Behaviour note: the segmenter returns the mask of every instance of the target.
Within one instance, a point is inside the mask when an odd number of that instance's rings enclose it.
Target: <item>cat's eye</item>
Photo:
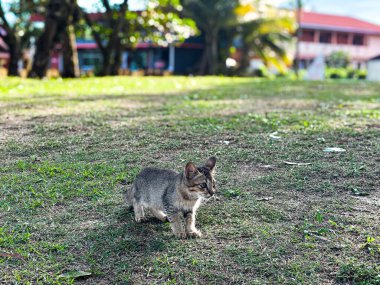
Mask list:
[[[207,188],[207,184],[205,183],[203,183],[198,186],[201,188]]]

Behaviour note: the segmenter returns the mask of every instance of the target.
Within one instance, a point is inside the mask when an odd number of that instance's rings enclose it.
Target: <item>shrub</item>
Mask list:
[[[335,79],[342,79],[347,78],[348,73],[346,69],[344,68],[326,68],[326,72],[325,76],[326,78]]]
[[[357,70],[353,68],[347,68],[347,78],[349,79],[353,79],[357,77]]]
[[[337,52],[332,52],[326,59],[326,63],[328,67],[335,68],[347,68],[350,62],[350,60],[349,56],[346,52],[342,51],[335,51]]]
[[[363,80],[367,78],[367,71],[365,70],[357,70],[357,77],[359,80]]]

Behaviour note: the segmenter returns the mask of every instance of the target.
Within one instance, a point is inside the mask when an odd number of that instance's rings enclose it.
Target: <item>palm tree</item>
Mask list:
[[[287,48],[286,43],[289,43],[293,39],[293,35],[295,28],[294,22],[291,18],[285,17],[272,19],[265,18],[261,18],[241,24],[242,53],[242,57],[240,65],[240,71],[245,71],[249,65],[250,53],[252,52],[263,60],[266,65],[272,64],[281,72],[285,71],[285,66],[290,64],[290,60],[287,54]]]
[[[235,10],[239,4],[239,0],[183,0],[182,3],[184,10],[184,14],[195,21],[199,29],[203,32],[205,39],[205,49],[200,68],[200,74],[216,74],[218,70],[219,54],[219,50],[218,43],[220,32],[223,28],[236,24],[236,17]]]
[[[301,26],[301,15],[303,4],[302,0],[296,0],[296,8],[297,28],[296,36],[297,40],[296,44],[295,61],[294,67],[296,75],[298,76],[299,74],[299,59],[300,41],[302,34],[300,24]]]

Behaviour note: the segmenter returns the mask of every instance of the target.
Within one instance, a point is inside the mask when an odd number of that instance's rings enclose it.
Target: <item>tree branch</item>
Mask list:
[[[97,45],[103,54],[105,51],[105,47],[102,42],[102,40],[99,33],[95,31],[94,27],[94,23],[93,22],[87,13],[83,11],[80,7],[78,7],[80,12],[82,13],[86,23],[90,28],[91,30],[91,32],[97,44]]]
[[[111,8],[109,4],[109,1],[107,0],[103,0],[101,1],[106,10],[107,13],[110,13],[111,12]]]
[[[3,23],[3,28],[8,32],[6,33],[10,33],[12,31],[10,26],[5,16],[5,14],[3,8],[1,4],[1,1],[0,4],[0,19],[1,19]]]

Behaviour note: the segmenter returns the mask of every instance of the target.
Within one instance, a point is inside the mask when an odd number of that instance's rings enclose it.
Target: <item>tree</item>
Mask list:
[[[126,13],[128,9],[128,1],[125,0],[120,4],[111,5],[108,0],[102,0],[101,2],[106,12],[99,21],[96,22],[92,20],[90,15],[82,10],[86,23],[90,28],[93,36],[102,55],[103,60],[102,65],[101,75],[115,75],[115,72],[118,67],[120,61],[118,59],[121,55],[121,37],[127,24],[126,17]]]
[[[294,66],[295,72],[298,77],[299,73],[299,71],[300,65],[299,67],[300,61],[299,57],[300,51],[300,43],[302,34],[301,25],[301,16],[303,5],[303,4],[302,0],[296,0],[296,14],[297,22],[296,41],[296,46],[295,59]]]
[[[184,14],[185,15],[193,19],[196,23],[199,29],[203,32],[205,39],[205,49],[200,68],[200,74],[206,74],[206,73],[214,75],[218,72],[219,54],[219,49],[218,45],[220,32],[224,28],[236,25],[236,17],[235,10],[239,4],[239,0],[231,0],[227,1],[223,0],[183,0]]]
[[[326,63],[328,67],[337,68],[347,68],[350,63],[350,59],[349,54],[343,51],[334,51],[336,52],[332,52],[326,59]]]
[[[79,69],[76,67],[77,59],[74,58],[76,49],[75,44],[75,36],[72,26],[78,19],[78,13],[76,0],[49,0],[46,9],[45,24],[44,31],[38,39],[36,45],[36,52],[33,61],[33,66],[31,72],[29,73],[29,77],[37,77],[41,78],[45,77],[50,62],[51,54],[56,44],[63,41],[64,55],[64,68],[65,66],[64,76],[69,77],[77,77]]]
[[[184,39],[194,34],[196,30],[193,22],[189,19],[179,17],[179,13],[181,8],[179,0],[149,0],[147,6],[143,12],[129,11],[128,0],[124,0],[119,4],[111,4],[109,0],[101,0],[101,8],[106,10],[96,22],[90,14],[82,9],[85,21],[90,28],[93,36],[102,55],[102,68],[100,75],[104,76],[117,74],[121,63],[121,56],[122,52],[125,48],[135,46],[139,41],[157,43],[164,46]]]
[[[22,49],[26,47],[30,44],[29,40],[31,35],[35,33],[35,31],[32,26],[29,20],[32,13],[37,10],[38,5],[39,1],[18,0],[20,1],[14,1],[7,5],[7,10],[5,10],[5,4],[0,3],[0,23],[5,31],[5,35],[0,34],[4,41],[9,47],[10,59],[8,69],[8,75],[13,76],[19,76],[18,65],[22,55]],[[9,13],[14,15],[15,19],[14,21],[10,21],[7,19],[5,11]]]
[[[279,9],[271,5],[270,1],[266,0],[251,0],[251,3],[239,6],[236,12],[238,15],[239,23],[237,31],[242,43],[242,58],[240,64],[239,70],[244,73],[249,65],[251,52],[262,59],[265,65],[273,65],[281,72],[285,71],[286,66],[291,63],[287,53],[289,47],[289,43],[292,41],[295,30],[295,23],[293,19],[290,15],[282,15]]]
[[[284,64],[286,65],[290,64],[290,60],[287,54],[287,47],[284,43],[292,41],[292,33],[294,30],[294,23],[290,18],[284,17],[283,18],[273,19],[262,19],[262,18],[254,20],[241,24],[242,50],[242,57],[239,70],[243,72],[249,67],[250,52],[254,52],[254,54],[260,57],[266,65],[273,64],[281,72],[285,70]]]

